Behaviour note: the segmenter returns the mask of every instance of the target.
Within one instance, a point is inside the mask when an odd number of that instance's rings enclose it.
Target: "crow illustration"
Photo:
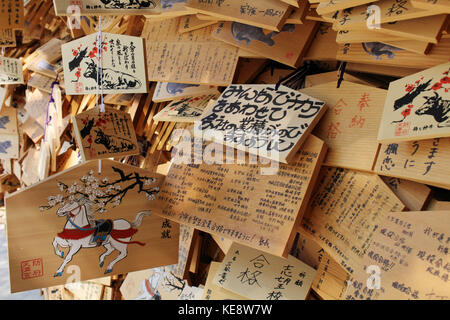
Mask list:
[[[86,126],[84,126],[80,132],[82,139],[83,139],[90,134],[92,128],[94,124],[94,119],[90,119],[92,120],[89,120]]]
[[[72,71],[77,68],[80,67],[82,60],[86,57],[87,49],[86,47],[84,50],[79,51],[79,52],[69,63],[69,70]]]
[[[420,84],[412,90],[396,100],[395,99],[394,106],[394,111],[397,110],[405,105],[411,104],[416,97],[425,91],[427,91],[430,89],[427,89],[430,84],[432,80],[433,79],[429,79],[427,82]]]

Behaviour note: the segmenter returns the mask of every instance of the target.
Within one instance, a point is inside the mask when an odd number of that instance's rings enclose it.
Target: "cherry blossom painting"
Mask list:
[[[387,142],[417,140],[444,137],[450,137],[450,62],[448,62],[392,82],[390,84],[378,136],[378,140],[382,142]]]

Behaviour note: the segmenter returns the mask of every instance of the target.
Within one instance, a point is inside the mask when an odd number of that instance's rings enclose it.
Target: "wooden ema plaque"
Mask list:
[[[333,30],[329,24],[321,23],[317,32],[307,53],[306,52],[305,60],[317,60],[332,61],[336,60],[336,54],[338,50],[338,45],[336,41],[337,32]]]
[[[83,161],[121,156],[128,155],[139,154],[139,148],[132,120],[130,114],[110,107],[106,107],[105,112],[101,112],[99,108],[94,108],[72,117],[75,136]]]
[[[54,64],[61,60],[62,54],[62,48],[61,46],[66,42],[57,38],[53,38],[38,48],[36,50],[32,55],[33,56],[35,55],[41,59],[43,59],[49,63]]]
[[[410,0],[380,0],[375,3],[379,8],[380,14],[380,19],[379,23],[386,23],[412,19],[430,16],[440,13],[435,11],[427,11],[413,7]],[[337,15],[333,16],[334,21],[333,26],[333,30],[340,30],[363,29],[367,27],[367,9],[370,5],[363,5],[339,11]]]
[[[213,283],[237,294],[253,300],[305,300],[310,288],[316,272],[314,269],[292,256],[289,256],[285,259],[234,242],[230,248],[214,278]]]
[[[27,117],[25,121],[22,121],[22,129],[34,143],[38,143],[44,135],[45,123],[47,119],[47,108],[49,105],[50,98],[50,94],[46,92],[36,89],[33,93],[28,96],[24,108],[27,114]]]
[[[161,0],[143,0],[139,1],[125,0],[53,0],[55,11],[57,16],[68,16],[77,14],[82,16],[101,15],[140,15],[161,14]]]
[[[100,278],[106,274],[120,274],[153,267],[173,264],[177,262],[179,225],[155,215],[153,201],[165,176],[110,160],[102,160],[100,175],[98,171],[98,161],[87,162],[52,176],[41,182],[6,197],[8,246],[9,254],[11,291],[15,292],[63,284],[70,275],[68,267],[75,264],[81,268],[81,280]]]
[[[187,282],[187,281],[175,275],[171,270],[170,266],[164,266],[166,267],[161,267],[129,273],[122,284],[120,288],[122,295],[125,300],[177,300],[200,299],[203,293],[203,291],[196,287],[190,287]]]
[[[227,237],[237,242],[280,256],[286,257],[294,240],[296,231],[292,228],[300,221],[314,185],[317,171],[323,159],[326,146],[321,140],[310,135],[297,155],[296,163],[292,165],[280,164],[276,174],[261,174],[263,168],[249,163],[248,158],[240,164],[172,164],[158,199],[159,208],[158,214],[178,222],[215,235]],[[209,144],[217,149],[219,145]],[[232,163],[237,163],[233,157]]]
[[[35,89],[32,94],[28,96],[24,108],[28,115],[30,119],[30,117],[35,120],[42,130],[42,136],[43,134],[47,115],[46,112],[50,99],[50,94],[46,92]],[[35,143],[38,142],[33,140]]]
[[[391,177],[381,177],[383,180],[391,189],[396,195],[405,205],[409,211],[418,211],[423,210],[430,198],[431,194],[431,189],[423,184],[408,180]]]
[[[17,117],[17,110],[14,108],[5,106],[1,109],[0,114],[0,159],[19,159],[19,139]]]
[[[324,102],[302,93],[284,86],[278,88],[274,85],[260,85],[251,84],[247,85],[230,85],[221,95],[217,101],[205,110],[200,121],[196,126],[202,130],[204,138],[247,152],[285,163],[293,162],[297,151],[326,110]]]
[[[290,254],[294,256],[311,267],[317,270],[322,259],[324,255],[324,251],[322,247],[314,240],[311,237],[305,236],[299,233],[298,234],[291,250]]]
[[[108,33],[102,33],[101,45],[98,44],[98,34],[95,33],[70,42],[62,45],[62,54],[64,74],[65,90],[68,95],[100,94],[101,90],[106,94],[115,93],[142,93],[147,92],[147,83],[146,79],[143,40],[142,38]]]
[[[358,171],[323,166],[320,172],[314,195],[311,200],[303,218],[302,225],[306,235],[312,236],[334,260],[344,267],[351,275],[366,252],[375,231],[379,227],[380,213],[388,211],[400,211],[404,209],[404,205],[400,201],[384,182],[377,175]]]
[[[325,252],[324,252],[317,270],[317,272],[312,284],[312,288],[322,299],[327,300],[338,300],[344,297],[345,291],[347,287],[347,281],[349,276],[345,269],[330,256]]]
[[[16,45],[16,41],[14,29],[0,29],[0,47],[15,47]]]
[[[204,110],[209,104],[211,100],[216,100],[219,96],[218,92],[215,94],[203,95],[199,96],[177,99],[169,104],[153,117],[154,121],[184,122],[194,122],[200,120]]]
[[[325,165],[367,171],[371,171],[376,160],[378,148],[377,135],[382,112],[380,105],[384,103],[386,96],[386,90],[384,90],[350,82],[344,80],[339,88],[336,88],[336,81],[331,82],[299,90],[301,92],[314,97],[323,101],[328,105],[329,109],[325,114],[323,118],[313,130],[314,134],[325,141],[330,148],[325,159]]]
[[[371,29],[375,32],[381,32],[379,33],[395,36],[400,36],[409,39],[437,44],[441,38],[443,30],[445,26],[447,16],[443,14],[401,21],[394,23],[387,23],[381,24],[381,29]]]
[[[180,18],[179,33],[182,33],[192,31],[206,27],[211,25],[217,23],[217,20],[204,20],[198,19],[196,15],[194,14],[192,15],[187,15]]]
[[[386,34],[381,32],[373,31],[369,29],[364,29],[362,30],[338,30],[337,35],[336,42],[340,44],[351,43],[373,42],[377,42],[390,41],[398,41],[405,40],[405,38],[398,36]]]
[[[184,225],[180,225],[179,243],[178,260],[178,264],[171,266],[170,270],[177,276],[185,280],[189,275],[189,266],[193,253],[193,246],[194,238],[198,235],[194,228]]]
[[[361,63],[395,67],[417,68],[417,66],[421,66],[421,68],[429,68],[444,63],[448,62],[448,53],[450,49],[450,37],[448,38],[442,38],[438,45],[433,45],[428,54],[424,55],[419,54],[378,42],[350,43],[342,45],[338,45],[338,50],[335,59],[351,62],[356,62]]]
[[[41,289],[44,291],[43,297],[44,295],[44,300],[56,301],[67,300],[72,300],[72,296],[67,289],[65,289],[64,285],[59,285],[61,286],[52,286],[48,288],[45,288]]]
[[[363,260],[363,265],[356,271],[346,292],[345,299],[352,300],[380,299],[405,300],[448,300],[450,296],[449,276],[450,272],[450,259],[448,255],[448,247],[450,243],[449,229],[450,211],[391,212],[385,213]]]
[[[219,24],[212,34],[214,38],[225,42],[243,49],[263,56],[287,65],[294,67],[298,66],[301,62],[319,26],[317,22],[307,20],[303,25],[285,24],[280,32],[265,30],[261,28],[236,22],[223,22]]]
[[[328,72],[321,73],[305,76],[305,88],[308,88],[328,83],[329,82],[336,82],[338,78],[336,71],[332,71]],[[344,73],[343,79],[345,82],[349,82],[369,86],[374,87],[374,84],[361,78],[352,75],[347,73]]]
[[[221,266],[221,263],[212,261],[209,268],[208,275],[206,281],[204,290],[202,300],[250,300],[245,297],[225,289],[218,285],[214,284],[213,280],[216,274],[219,270]]]
[[[377,159],[374,171],[381,175],[401,178],[431,185],[447,189],[450,189],[450,183],[448,179],[450,172],[448,161],[450,154],[450,138],[434,138],[436,139],[421,140],[387,144],[382,144]]]
[[[37,73],[33,73],[29,79],[26,86],[41,90],[49,94],[51,94],[51,84],[53,83],[54,79],[51,78]]]
[[[327,14],[334,13],[339,10],[356,7],[362,5],[370,3],[374,3],[378,1],[378,0],[373,1],[369,0],[332,0],[328,1],[324,1],[319,3],[317,8],[316,10],[319,15],[323,15]]]
[[[288,4],[273,0],[259,0],[256,2],[247,2],[243,3],[239,0],[208,1],[196,0],[187,0],[186,7],[192,9],[197,12],[217,17],[220,19],[224,18],[225,19],[230,18],[235,21],[246,24],[252,25],[270,30],[279,31],[283,25],[285,20],[289,15],[291,10]]]
[[[403,141],[420,140],[433,138],[450,137],[450,108],[448,107],[450,99],[450,62],[448,62],[392,82],[390,83],[387,97],[385,102],[383,115],[378,134],[378,141],[385,143]]]
[[[64,286],[66,290],[68,290],[73,296],[73,300],[101,300],[103,294],[104,288],[102,284],[95,283],[87,281],[80,281],[82,282],[69,283]]]
[[[415,53],[420,54],[428,54],[432,47],[432,44],[425,42],[413,40],[396,40],[386,39],[383,43],[399,48]]]
[[[238,55],[239,49],[225,43],[212,39],[211,34],[212,26],[184,33],[178,33],[180,21],[179,17],[160,21],[151,21],[147,18],[142,34],[146,41],[146,49],[147,61],[154,61],[147,65],[148,69],[148,78],[152,81],[171,82],[189,84],[224,86],[231,84],[238,59]]]
[[[0,4],[0,29],[24,29],[24,2],[19,0],[2,0]]]
[[[0,55],[0,85],[9,84],[23,84],[24,82],[23,76],[22,63],[20,59],[8,58]]]
[[[122,296],[122,299],[127,300],[137,300],[136,298],[140,297],[144,298],[143,294],[149,292],[150,298],[155,294],[154,292],[152,296],[147,288],[147,287],[151,290],[152,286],[155,289],[158,284],[154,280],[151,287],[149,280],[154,271],[154,269],[145,269],[147,270],[142,270],[128,273],[125,279],[122,283],[120,287],[120,292]],[[156,269],[160,268],[155,268]]]
[[[162,82],[158,82],[155,89],[152,99],[153,102],[162,102],[191,97],[208,94],[215,94],[219,92],[216,86],[206,85],[190,84],[174,83]]]
[[[450,2],[447,0],[411,0],[411,3],[413,7],[425,10],[436,11],[436,12],[450,14]]]

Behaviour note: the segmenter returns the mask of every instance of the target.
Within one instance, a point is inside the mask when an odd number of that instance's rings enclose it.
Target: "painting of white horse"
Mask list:
[[[64,226],[64,230],[57,235],[53,240],[53,246],[56,255],[64,259],[54,276],[57,277],[62,276],[65,267],[82,248],[93,248],[102,245],[106,250],[99,258],[99,263],[100,269],[104,264],[105,258],[111,254],[115,250],[119,251],[119,255],[109,263],[105,271],[105,274],[111,273],[115,264],[127,257],[127,246],[130,244],[146,245],[137,241],[131,241],[133,235],[138,231],[137,229],[141,224],[144,217],[151,215],[151,211],[140,211],[131,223],[124,219],[94,221],[94,212],[92,203],[85,196],[80,196],[58,209],[56,213],[59,217],[65,217],[67,221]],[[106,223],[113,224],[111,229],[99,242],[94,235],[101,225]],[[64,258],[64,252],[59,248],[69,248]]]

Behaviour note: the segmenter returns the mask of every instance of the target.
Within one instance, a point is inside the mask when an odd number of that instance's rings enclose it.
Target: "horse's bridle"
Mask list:
[[[81,231],[89,231],[97,229],[99,227],[105,223],[105,221],[104,219],[100,219],[100,224],[96,225],[95,227],[89,228],[84,228],[80,227],[77,225],[71,220],[70,219],[70,213],[72,210],[70,211],[66,211],[65,214],[67,221],[72,224],[75,228]],[[73,209],[73,210],[78,209],[80,209],[82,205],[79,205],[79,206]]]

